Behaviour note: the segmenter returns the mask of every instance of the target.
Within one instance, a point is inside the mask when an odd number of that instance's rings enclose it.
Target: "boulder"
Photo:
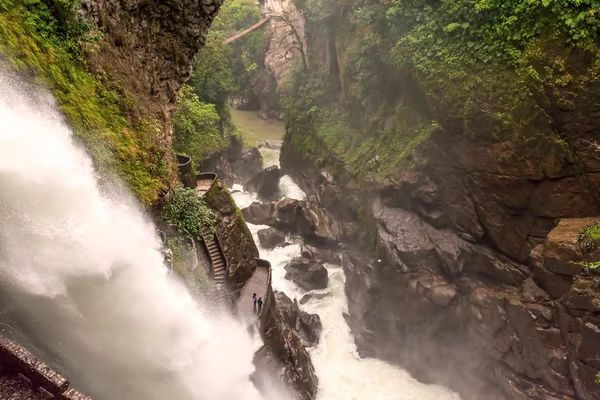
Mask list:
[[[327,287],[328,281],[328,272],[324,266],[314,261],[301,257],[294,257],[285,267],[286,273],[285,278],[293,281],[305,290],[324,289]]]
[[[271,225],[275,224],[276,220],[274,214],[274,203],[269,203],[253,202],[251,205],[241,210],[243,216],[246,221],[253,224],[264,225]]]
[[[321,245],[337,245],[344,236],[344,228],[340,222],[333,218],[323,209],[314,202],[297,200],[288,198],[285,198],[277,202],[264,203],[254,202],[248,207],[242,210],[244,217],[248,222],[256,224],[264,224],[272,226],[280,230],[295,233],[312,242]]]
[[[292,301],[285,293],[276,291],[275,295],[277,307],[277,312],[282,316],[284,321],[296,332],[303,342],[304,346],[316,346],[319,342],[322,329],[322,324],[318,314],[310,314],[299,309],[297,300],[295,299]]]
[[[260,245],[264,248],[269,249],[273,248],[281,243],[285,242],[285,235],[280,231],[274,228],[265,228],[267,229],[262,229],[257,232]]]
[[[279,187],[279,180],[281,176],[281,172],[278,166],[272,165],[262,170],[255,175],[244,184],[244,190],[258,193],[261,197],[269,199],[270,198],[277,198]]]
[[[341,265],[341,256],[337,251],[325,248],[317,249],[319,248],[306,244],[302,244],[300,250],[303,257],[313,260],[317,262],[332,264],[337,265]]]

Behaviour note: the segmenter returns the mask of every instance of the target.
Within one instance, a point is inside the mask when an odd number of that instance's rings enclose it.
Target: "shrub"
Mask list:
[[[166,222],[172,224],[176,225],[193,237],[197,238],[201,238],[201,226],[212,226],[215,221],[215,216],[213,212],[199,196],[194,189],[177,186],[173,192],[165,205],[163,216]]]
[[[184,85],[180,91],[180,102],[175,117],[174,139],[173,146],[176,151],[191,156],[195,163],[199,163],[205,155],[218,151],[225,146],[225,141],[219,129],[219,123],[220,119],[214,105],[200,102],[197,96],[190,86]]]

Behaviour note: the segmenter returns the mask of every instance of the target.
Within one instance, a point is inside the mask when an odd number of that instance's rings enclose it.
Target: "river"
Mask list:
[[[306,303],[299,306],[303,311],[319,314],[323,327],[320,343],[316,348],[309,349],[319,381],[318,400],[460,400],[458,395],[443,387],[423,384],[412,378],[408,372],[400,368],[379,360],[359,357],[350,329],[343,316],[348,306],[344,290],[345,276],[341,267],[325,264],[329,274],[329,284],[326,289],[313,292],[325,294],[326,297],[314,296]],[[300,243],[295,243],[289,246],[270,250],[260,247],[257,232],[267,226],[248,224],[260,251],[260,257],[271,261],[274,289],[284,292],[291,298],[300,299],[306,292],[291,281],[284,278],[285,273],[284,266],[294,257],[300,255]],[[252,140],[282,140],[284,132],[280,131],[279,137],[273,137],[272,129],[262,138],[260,128],[262,121],[253,121],[250,112],[244,112],[243,118],[239,118],[239,112],[233,115],[233,119],[244,132],[247,125],[252,130]],[[296,199],[303,199],[307,196],[289,176],[284,176],[280,181],[280,197],[288,197]],[[243,192],[241,185],[233,185],[239,192],[233,193],[238,207],[243,208],[258,200],[256,194]],[[261,152],[264,157],[265,166],[278,163],[279,152],[262,148]],[[256,114],[252,113],[257,120]]]

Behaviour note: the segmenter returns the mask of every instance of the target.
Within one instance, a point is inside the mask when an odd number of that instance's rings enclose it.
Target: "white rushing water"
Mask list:
[[[319,314],[323,325],[323,329],[318,347],[309,350],[319,382],[318,400],[460,400],[458,395],[443,387],[423,384],[412,378],[409,373],[402,369],[376,359],[361,359],[358,355],[352,334],[343,316],[347,309],[347,301],[344,289],[345,276],[341,267],[326,265],[329,275],[329,286],[325,289],[312,292],[325,294],[327,296],[314,296],[305,304],[299,306],[303,311]],[[291,298],[301,299],[306,292],[291,281],[285,279],[285,265],[294,257],[300,255],[300,245],[295,243],[285,247],[281,247],[270,250],[259,247],[261,257],[271,262],[274,289],[284,292]],[[305,199],[305,194],[289,176],[284,176],[280,182],[280,191],[283,197],[298,199]],[[257,200],[256,194],[240,192],[233,194],[240,208],[245,207]],[[258,245],[257,231],[268,226],[248,224]],[[241,190],[240,186],[236,185],[235,189]]]
[[[246,328],[225,313],[201,309],[182,284],[170,276],[164,266],[155,229],[129,197],[110,198],[100,192],[89,157],[74,144],[71,133],[56,110],[51,96],[41,93],[24,95],[24,84],[0,71],[0,278],[1,290],[16,309],[20,326],[25,327],[32,341],[43,345],[48,356],[60,353],[60,363],[74,384],[100,400],[256,400],[262,398],[248,378],[253,371],[252,357],[260,343],[247,335]]]

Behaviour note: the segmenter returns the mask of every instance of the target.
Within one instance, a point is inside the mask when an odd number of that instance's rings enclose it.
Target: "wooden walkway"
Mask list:
[[[267,15],[260,21],[248,28],[238,33],[237,34],[226,39],[225,43],[229,43],[250,32],[256,29],[264,24],[268,21],[270,20],[271,16]]]
[[[242,289],[236,304],[239,317],[244,319],[248,326],[250,326],[256,323],[259,317],[258,312],[254,310],[252,298],[253,293],[257,293],[257,298],[262,297],[264,303],[263,306],[263,311],[266,304],[269,281],[269,267],[258,266],[251,277]]]

